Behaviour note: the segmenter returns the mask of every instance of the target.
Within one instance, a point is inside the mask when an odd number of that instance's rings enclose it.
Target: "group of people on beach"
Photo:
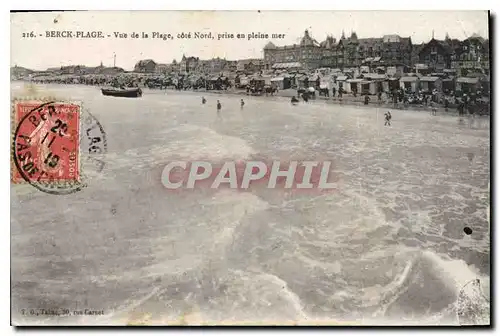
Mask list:
[[[220,100],[217,100],[217,106],[216,104],[217,110],[217,116],[218,118],[222,118],[221,115],[222,103],[221,105]],[[240,100],[240,106],[242,110],[245,104],[245,103],[243,99]],[[202,103],[203,105],[206,104],[207,101],[205,97],[202,97]]]
[[[391,122],[392,116],[390,111],[387,111],[384,115],[384,117],[385,121],[384,126],[391,126]],[[217,118],[222,119],[221,113],[222,105],[218,99],[217,101],[217,106],[216,104],[217,112]],[[294,105],[300,101],[294,96],[293,96],[290,102]],[[243,99],[241,99],[240,102],[240,107],[242,110],[245,104],[245,103]],[[206,104],[207,100],[203,95],[202,100],[202,105]]]

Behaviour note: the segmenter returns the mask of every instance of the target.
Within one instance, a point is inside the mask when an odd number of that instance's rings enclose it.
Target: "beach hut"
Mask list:
[[[397,89],[400,88],[399,78],[397,77],[388,77],[387,80],[382,83],[384,92],[392,92]]]
[[[271,80],[272,76],[270,75],[262,75],[263,81],[264,79],[264,84],[267,85],[271,85]]]
[[[303,74],[297,74],[295,78],[297,88],[305,88],[307,82],[307,87],[309,87],[309,80],[307,75]]]
[[[271,85],[275,87],[276,87],[281,90],[285,89],[284,84],[285,78],[281,76],[279,77],[275,77],[270,79]]]
[[[424,76],[419,78],[421,85],[421,90],[427,92],[432,92],[433,90],[437,90],[438,92],[442,92],[442,79],[436,76]]]
[[[271,78],[272,77],[268,76],[255,75],[250,79],[249,84],[259,88],[263,87],[267,85],[271,85]]]
[[[418,91],[420,82],[418,77],[414,76],[405,76],[407,77],[402,77],[399,79],[400,87],[405,90],[409,89],[414,93]]]
[[[334,76],[333,86],[337,91],[341,88],[345,89],[346,91],[348,76],[344,75],[340,75],[335,77]]]
[[[385,74],[371,73],[366,73],[362,75],[364,81],[361,82],[361,90],[359,91],[363,94],[369,94],[374,95],[380,92],[384,91],[384,84],[387,80],[387,76]]]
[[[346,82],[347,85],[345,85],[344,89],[347,93],[351,93],[355,91],[359,93],[361,92],[359,85],[363,80],[364,79],[358,78],[356,79],[348,79]]]
[[[460,77],[456,79],[456,91],[459,91],[465,93],[470,93],[475,92],[478,90],[479,84],[479,78],[475,77],[474,78],[468,77]]]
[[[363,95],[375,95],[377,92],[376,82],[371,80],[365,80],[367,79],[363,80],[359,83],[358,92]]]

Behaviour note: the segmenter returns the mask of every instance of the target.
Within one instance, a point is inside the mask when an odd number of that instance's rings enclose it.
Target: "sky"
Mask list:
[[[142,59],[152,59],[159,63],[170,63],[173,59],[180,60],[183,54],[207,59],[218,57],[234,60],[263,57],[263,47],[269,40],[278,46],[298,43],[307,28],[312,37],[321,42],[330,34],[339,39],[344,29],[347,38],[353,30],[359,38],[378,37],[388,34],[397,34],[403,37],[411,37],[414,44],[428,41],[433,37],[443,40],[447,32],[451,38],[464,39],[475,33],[488,39],[488,13],[484,11],[259,11],[88,11],[84,12],[55,12],[11,13],[11,66],[16,65],[38,70],[68,65],[98,66],[101,62],[106,66],[112,66],[116,55],[116,65],[127,70],[132,70],[136,62]],[[77,32],[102,31],[104,38],[46,38],[46,31],[66,31]],[[270,38],[242,39],[232,38],[217,40],[217,34],[268,34]],[[176,34],[197,32],[212,33],[215,39],[179,39]],[[151,38],[153,32],[173,35],[174,39]],[[149,38],[131,38],[133,32],[149,34]],[[128,34],[127,38],[114,38],[114,32]],[[284,34],[284,38],[272,38],[271,34]],[[28,36],[32,31],[35,37]],[[28,37],[23,37],[23,33],[27,33]]]

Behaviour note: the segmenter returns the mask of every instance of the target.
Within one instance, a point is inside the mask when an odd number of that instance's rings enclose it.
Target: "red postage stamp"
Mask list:
[[[17,183],[25,181],[29,183],[52,182],[78,182],[80,177],[79,144],[80,106],[75,103],[28,101],[15,101],[14,106],[14,117],[13,166],[12,182]]]

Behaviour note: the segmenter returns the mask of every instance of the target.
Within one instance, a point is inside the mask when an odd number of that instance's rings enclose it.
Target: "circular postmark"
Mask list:
[[[18,101],[14,104],[16,124],[13,139],[13,148],[12,152],[15,169],[12,177],[14,182],[26,182],[41,191],[51,194],[63,195],[76,192],[87,186],[86,181],[92,171],[100,172],[104,169],[105,163],[102,157],[107,151],[107,145],[105,133],[101,125],[95,117],[87,111],[82,112],[80,104],[52,101],[44,102]]]

